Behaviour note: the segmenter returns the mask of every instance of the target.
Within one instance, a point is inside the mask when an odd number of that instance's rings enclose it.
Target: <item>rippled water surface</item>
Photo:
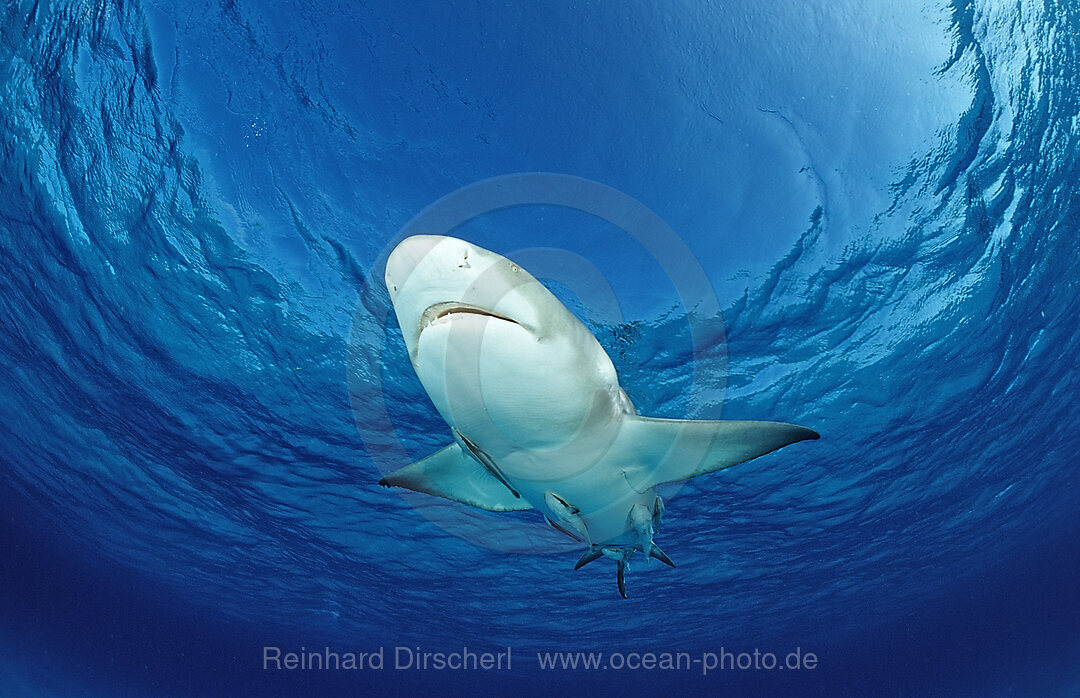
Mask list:
[[[1080,7],[1073,2],[679,2],[652,9],[623,3],[409,5],[341,2],[12,2],[0,9],[0,595],[0,695],[245,695],[424,691],[629,694],[672,687],[734,694],[1075,695],[1080,692],[1078,331],[1080,263]],[[576,557],[533,511],[495,517],[377,487],[381,473],[448,444],[450,436],[410,369],[381,279],[383,261],[409,221],[447,194],[497,176],[555,172],[609,187],[665,221],[677,237],[643,245],[610,221],[539,198],[472,218],[453,233],[515,259],[546,281],[597,334],[641,414],[670,417],[772,419],[808,425],[823,436],[672,491],[659,541],[680,566],[634,565],[627,602],[618,597],[609,563],[570,572]],[[368,651],[399,646],[515,652],[512,672],[262,672],[264,645]],[[820,667],[800,672],[542,671],[536,651],[715,652],[814,650]],[[701,319],[716,331],[693,351],[687,269],[664,261],[682,244],[692,253],[720,310]]]

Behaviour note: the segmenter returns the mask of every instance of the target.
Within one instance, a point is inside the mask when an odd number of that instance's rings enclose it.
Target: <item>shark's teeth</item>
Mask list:
[[[460,302],[452,301],[436,303],[426,308],[421,315],[419,324],[421,330],[436,324],[452,315],[473,315],[489,317],[519,325],[517,321],[506,315],[478,306]]]

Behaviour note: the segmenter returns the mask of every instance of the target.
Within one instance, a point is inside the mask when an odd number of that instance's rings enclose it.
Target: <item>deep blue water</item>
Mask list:
[[[8,2],[0,14],[0,695],[321,695],[413,692],[623,695],[674,688],[734,695],[1080,695],[1080,418],[1077,414],[1080,292],[1080,6],[1073,1],[670,3],[654,10],[630,3],[420,5],[335,1]],[[381,264],[408,225],[443,225],[461,187],[479,187],[481,214],[453,230],[542,276],[595,331],[643,415],[772,419],[809,425],[823,436],[671,491],[659,541],[680,567],[634,566],[624,602],[605,563],[570,572],[577,555],[534,514],[490,515],[377,487],[380,474],[449,443],[449,435],[409,367],[381,280]],[[427,651],[514,651],[513,671],[263,671],[263,646],[366,651],[422,646]],[[818,668],[798,671],[541,671],[536,651],[716,652],[814,651]],[[595,191],[611,192],[630,228],[654,215],[671,227],[638,239],[593,209],[607,205]],[[536,172],[559,174],[566,190],[536,188]]]

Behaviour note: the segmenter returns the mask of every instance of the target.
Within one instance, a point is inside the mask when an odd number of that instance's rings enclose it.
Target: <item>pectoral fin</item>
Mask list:
[[[455,428],[451,426],[451,431],[454,436],[457,443],[464,451],[469,454],[512,493],[515,498],[520,498],[520,494],[510,483],[503,473],[489,456],[482,450],[465,437]]]
[[[792,424],[760,421],[711,421],[658,419],[630,415],[625,418],[610,455],[619,461],[629,484],[637,491],[644,492],[648,487],[687,479],[733,466],[799,441],[820,438],[814,430]]]
[[[430,456],[394,472],[381,479],[378,483],[386,487],[397,486],[441,497],[491,511],[510,511],[532,509],[527,501],[516,496],[473,457],[464,453],[458,444],[454,443]]]

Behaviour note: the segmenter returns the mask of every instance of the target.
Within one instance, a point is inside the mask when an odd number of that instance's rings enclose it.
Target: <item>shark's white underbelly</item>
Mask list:
[[[652,486],[637,492],[620,471],[601,459],[583,458],[576,464],[563,461],[548,461],[537,453],[519,452],[495,461],[516,491],[535,508],[549,519],[581,537],[584,542],[596,545],[638,545],[638,533],[633,529],[630,514],[635,504],[640,504],[651,512],[656,502],[656,489]],[[549,493],[558,498],[553,501]]]
[[[673,420],[639,416],[620,387],[613,363],[595,337],[544,285],[510,260],[465,241],[443,236],[413,236],[401,242],[387,260],[385,279],[413,368],[436,408],[448,424],[456,442],[379,480],[382,485],[406,487],[492,511],[539,510],[551,525],[588,546],[574,569],[606,555],[617,560],[619,592],[625,597],[624,572],[635,551],[675,566],[652,540],[665,509],[655,487],[721,470],[801,440],[819,438],[812,429],[777,422]]]

